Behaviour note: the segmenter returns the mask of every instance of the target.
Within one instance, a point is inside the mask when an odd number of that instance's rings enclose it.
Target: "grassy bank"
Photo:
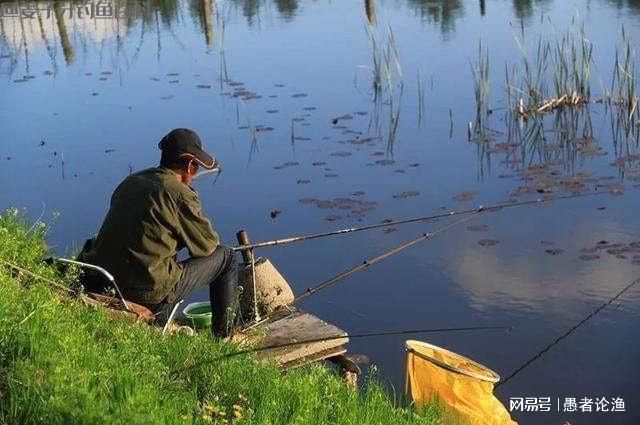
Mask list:
[[[316,365],[282,374],[273,367],[254,363],[250,357],[239,356],[212,363],[205,362],[235,349],[231,346],[216,343],[204,336],[193,337],[177,336],[163,340],[157,331],[145,325],[109,319],[100,311],[88,308],[74,298],[55,290],[52,286],[0,265],[0,424],[24,424],[39,423],[56,424],[127,423],[131,424],[168,423],[332,423],[366,424],[441,423],[441,414],[436,406],[421,412],[396,407],[376,382],[370,382],[362,392],[349,391],[336,375],[323,367]],[[74,276],[62,276],[40,261],[48,254],[44,242],[46,226],[39,224],[31,225],[23,222],[15,211],[0,213],[0,258],[69,286],[74,286]],[[176,373],[181,368],[205,361],[203,366]]]

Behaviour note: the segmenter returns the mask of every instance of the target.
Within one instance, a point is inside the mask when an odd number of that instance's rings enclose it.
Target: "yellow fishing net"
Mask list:
[[[416,405],[420,406],[436,398],[458,417],[470,425],[517,425],[501,402],[493,394],[494,385],[500,378],[496,373],[478,363],[455,353],[427,343],[408,339],[406,343],[407,356],[406,361],[406,391]]]

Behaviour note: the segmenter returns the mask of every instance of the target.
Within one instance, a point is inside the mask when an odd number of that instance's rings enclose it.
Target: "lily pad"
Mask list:
[[[412,197],[420,196],[420,192],[415,190],[408,190],[410,191],[405,191],[397,193],[392,196],[395,199],[404,199]]]
[[[493,246],[498,244],[499,242],[498,240],[494,239],[482,239],[478,241],[478,244],[484,247]]]
[[[339,220],[341,220],[343,217],[339,215],[329,215],[324,218],[327,221],[331,222]]]

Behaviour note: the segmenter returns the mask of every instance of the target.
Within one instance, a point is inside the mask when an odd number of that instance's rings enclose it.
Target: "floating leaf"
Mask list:
[[[482,246],[493,246],[499,243],[499,241],[495,239],[482,239],[478,241],[478,244]]]
[[[410,191],[405,191],[397,193],[391,196],[395,199],[404,199],[417,196],[420,195],[420,192],[415,190],[408,190]]]
[[[544,251],[548,254],[553,255],[555,256],[556,255],[562,254],[564,251],[564,249],[547,249]]]
[[[333,118],[331,121],[333,124],[337,124],[339,122],[337,121],[346,120],[352,120],[353,118],[354,117],[349,114],[346,114],[341,116]]]
[[[320,201],[316,202],[316,206],[321,209],[327,209],[332,208],[333,204],[331,201],[325,200]]]
[[[343,217],[339,215],[330,215],[323,218],[327,221],[331,222],[339,220],[341,220]]]

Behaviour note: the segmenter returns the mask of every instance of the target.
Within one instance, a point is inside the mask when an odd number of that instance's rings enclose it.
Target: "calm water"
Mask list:
[[[640,274],[639,250],[593,249],[599,241],[627,244],[638,241],[639,169],[636,140],[615,131],[617,114],[599,104],[546,117],[539,128],[534,120],[514,124],[506,115],[505,64],[521,63],[522,54],[514,39],[524,27],[529,50],[541,34],[554,41],[581,22],[594,48],[591,87],[594,100],[610,85],[615,50],[623,24],[633,46],[640,40],[640,3],[632,0],[552,1],[357,1],[227,0],[121,2],[122,19],[69,18],[69,10],[42,7],[34,19],[0,18],[0,123],[4,135],[0,144],[0,207],[23,207],[31,217],[52,221],[54,212],[59,212],[48,241],[60,255],[70,252],[99,228],[114,186],[131,171],[154,165],[159,157],[157,142],[171,127],[193,127],[223,164],[223,174],[216,180],[209,176],[196,183],[206,211],[225,240],[233,244],[236,229],[245,228],[258,240],[428,214],[447,208],[468,208],[512,199],[531,200],[549,188],[557,195],[588,190],[622,193],[575,199],[542,206],[511,208],[480,217],[470,231],[464,224],[309,298],[302,306],[353,333],[376,330],[481,325],[513,325],[513,331],[415,336],[474,358],[505,376]],[[501,397],[552,397],[554,411],[557,397],[623,397],[628,413],[515,413],[523,424],[631,424],[640,422],[638,316],[640,312],[640,291],[633,289],[496,392]],[[444,220],[264,250],[298,292],[393,245],[445,224]],[[380,379],[400,393],[403,387],[403,337],[353,340],[350,351],[365,354],[378,366]],[[492,113],[480,137],[468,142],[467,123],[476,119],[472,72],[480,39],[490,54]],[[378,96],[373,88],[371,33],[384,50],[390,27],[396,42],[389,49],[391,80],[383,80]],[[491,247],[477,244],[482,238],[500,241]],[[624,155],[624,169],[610,164]]]

